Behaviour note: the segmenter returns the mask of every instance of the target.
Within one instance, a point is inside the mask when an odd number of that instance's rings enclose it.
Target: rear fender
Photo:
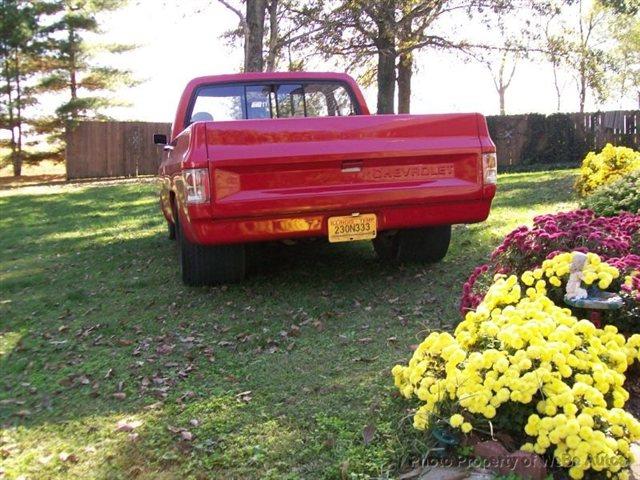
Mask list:
[[[207,218],[211,216],[211,204],[193,205],[187,205],[185,187],[182,173],[185,169],[198,168],[208,168],[208,164],[206,140],[206,128],[204,123],[196,122],[188,127],[175,138],[167,167],[170,172],[170,194],[173,199],[182,231],[189,240],[195,243],[195,238],[192,232],[191,223],[192,219]],[[169,214],[172,220],[174,215],[169,206]]]

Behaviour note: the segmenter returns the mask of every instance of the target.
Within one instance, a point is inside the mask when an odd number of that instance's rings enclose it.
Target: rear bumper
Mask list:
[[[341,215],[351,215],[354,211],[334,211],[336,212],[306,213],[290,216],[231,219],[192,219],[182,224],[186,235],[192,243],[211,245],[256,242],[311,237],[327,237],[327,219],[332,216]],[[483,221],[488,217],[492,200],[492,196],[486,199],[437,204],[402,206],[390,206],[363,209],[357,213],[376,213],[379,231],[463,223],[475,223]]]

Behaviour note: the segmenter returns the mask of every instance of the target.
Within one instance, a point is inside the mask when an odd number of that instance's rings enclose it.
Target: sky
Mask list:
[[[167,122],[172,121],[178,99],[186,83],[195,76],[238,72],[242,64],[242,44],[230,45],[221,38],[224,32],[237,26],[237,17],[215,0],[183,0],[179,2],[171,0],[133,0],[130,5],[118,11],[103,14],[100,18],[104,29],[99,41],[131,43],[139,46],[136,50],[110,58],[99,59],[114,66],[130,69],[138,79],[144,80],[140,85],[118,92],[118,97],[131,103],[131,107],[113,110],[112,115],[119,119]],[[488,69],[481,64],[464,61],[453,54],[424,49],[417,54],[416,69],[413,79],[412,113],[477,112],[490,115],[499,113],[498,98]],[[506,105],[507,112],[512,114],[533,112],[550,113],[556,111],[556,99],[553,85],[551,65],[545,63],[520,62],[511,87],[507,92]],[[562,76],[563,90],[562,111],[578,111],[578,101],[575,83],[566,72]],[[632,99],[612,98],[599,109],[636,109]],[[341,71],[335,63],[312,59],[307,69],[318,71]],[[370,109],[375,110],[375,86],[364,91]],[[596,106],[590,99],[586,110],[595,110]]]

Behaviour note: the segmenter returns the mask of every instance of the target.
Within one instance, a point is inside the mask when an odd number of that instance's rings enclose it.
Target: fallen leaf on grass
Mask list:
[[[323,332],[324,331],[326,327],[324,322],[320,320],[315,320],[313,323],[314,328],[319,332]]]
[[[119,400],[124,400],[126,397],[126,393],[122,392],[116,392],[112,394],[112,397]]]
[[[161,355],[166,355],[170,354],[173,350],[175,346],[176,345],[168,344],[161,344],[161,345],[157,347],[156,352],[157,353]]]
[[[246,391],[236,394],[236,400],[240,402],[245,402],[245,403],[249,402],[252,398],[251,395],[252,391]]]
[[[363,440],[365,445],[369,445],[372,441],[375,435],[376,431],[376,427],[372,425],[368,425],[364,427],[362,434],[363,436]]]
[[[188,399],[195,398],[196,395],[194,391],[188,390],[189,391],[185,391],[177,400],[179,403],[183,403],[184,401]]]
[[[78,457],[74,454],[73,453],[61,452],[59,455],[59,459],[63,462],[77,463],[78,461]]]
[[[129,432],[130,432],[142,425],[144,423],[140,420],[127,421],[125,420],[121,420],[117,422],[116,427],[116,431]]]
[[[288,336],[293,337],[297,337],[300,335],[301,331],[300,326],[293,324],[290,329],[287,333]]]
[[[373,338],[369,337],[364,337],[366,338],[362,338],[358,339],[358,342],[362,344],[367,344],[372,342],[373,340]]]
[[[236,340],[240,342],[241,343],[245,343],[252,340],[253,339],[255,335],[251,334],[247,332],[243,332],[235,336]]]
[[[191,432],[184,428],[178,427],[174,427],[169,425],[167,428],[169,431],[175,434],[178,434],[182,440],[187,441],[189,441],[193,440],[194,436]]]

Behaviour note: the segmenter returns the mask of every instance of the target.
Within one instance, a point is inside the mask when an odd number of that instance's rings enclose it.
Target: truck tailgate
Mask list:
[[[481,170],[482,132],[486,132],[483,118],[477,114],[455,114],[451,115],[389,115],[253,120],[230,122],[207,122],[205,126],[212,190],[212,212],[214,217],[227,218],[326,211],[364,211],[387,205],[406,205],[480,199],[483,191]]]

